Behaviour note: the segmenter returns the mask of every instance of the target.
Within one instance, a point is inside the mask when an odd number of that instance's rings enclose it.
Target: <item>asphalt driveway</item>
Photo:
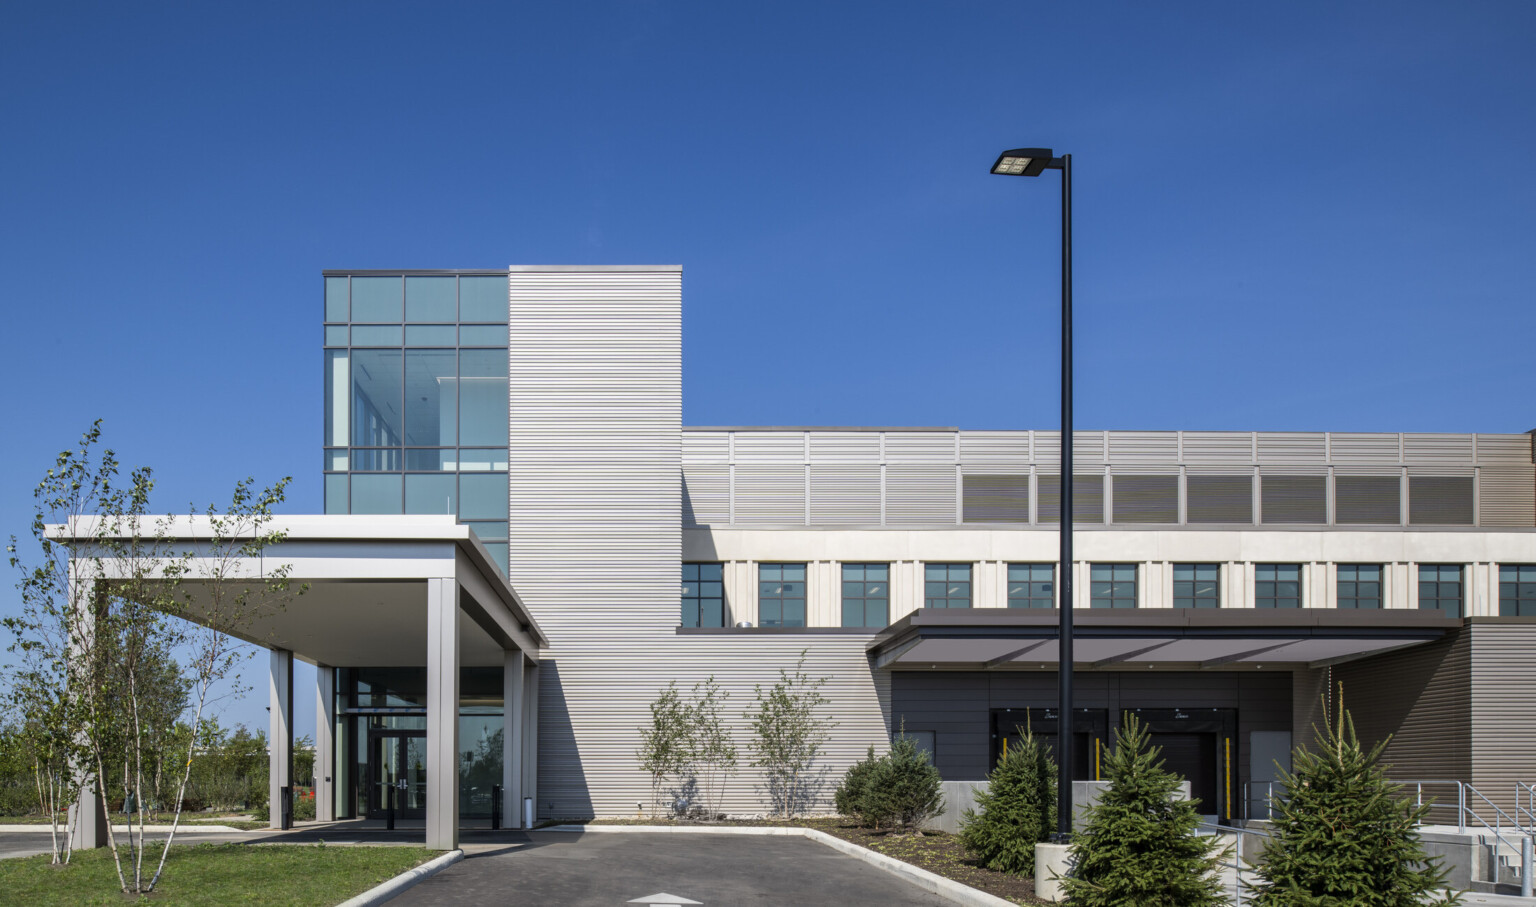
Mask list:
[[[466,842],[466,859],[411,889],[390,903],[398,905],[516,904],[617,907],[662,894],[680,896],[679,900],[649,900],[653,904],[697,902],[712,907],[724,905],[871,904],[893,907],[929,907],[953,903],[920,890],[889,873],[803,837],[777,836],[530,832],[504,844],[477,846]]]

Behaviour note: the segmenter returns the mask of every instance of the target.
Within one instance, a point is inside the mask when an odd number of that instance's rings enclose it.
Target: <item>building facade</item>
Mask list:
[[[673,267],[515,267],[505,271],[329,271],[325,273],[325,497],[327,514],[451,514],[474,529],[548,639],[539,656],[536,815],[549,818],[633,814],[650,789],[633,753],[651,701],[672,682],[684,691],[711,676],[727,690],[739,746],[747,750],[746,708],[786,670],[824,678],[832,731],[822,760],[825,798],[846,766],[903,729],[928,749],[947,780],[979,780],[1020,725],[1053,734],[1057,663],[1053,643],[1059,488],[1057,433],[936,428],[685,428],[681,423],[681,269]],[[1324,691],[1338,682],[1366,737],[1394,736],[1387,756],[1399,778],[1468,781],[1504,803],[1518,781],[1536,781],[1536,703],[1526,692],[1536,675],[1536,474],[1530,434],[1455,434],[1088,431],[1075,434],[1077,661],[1079,777],[1090,778],[1123,713],[1138,712],[1212,815],[1234,820],[1255,812],[1260,790],[1308,737]],[[338,789],[338,815],[367,813],[390,778],[388,741],[414,730],[411,666],[357,665],[337,670],[338,760],[352,780]],[[460,753],[497,723],[499,681],[490,667],[461,681]],[[746,757],[724,803],[731,812],[764,811],[762,782]],[[466,764],[459,773],[492,776],[501,768]]]

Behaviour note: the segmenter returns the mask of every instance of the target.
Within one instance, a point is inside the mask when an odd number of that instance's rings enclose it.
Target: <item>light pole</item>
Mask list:
[[[991,168],[992,174],[1034,177],[1049,168],[1062,171],[1061,217],[1062,221],[1061,300],[1061,396],[1059,489],[1060,507],[1060,551],[1057,572],[1059,637],[1058,685],[1059,689],[1057,754],[1058,760],[1058,823],[1054,841],[1067,844],[1072,830],[1073,700],[1072,694],[1073,654],[1072,535],[1073,531],[1072,272],[1071,191],[1071,154],[1055,157],[1051,149],[1022,148],[1004,151]]]

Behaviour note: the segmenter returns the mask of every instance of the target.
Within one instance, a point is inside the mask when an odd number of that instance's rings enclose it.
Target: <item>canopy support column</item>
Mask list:
[[[269,677],[269,827],[273,829],[289,828],[283,808],[283,792],[292,788],[292,759],[293,737],[292,713],[293,703],[293,652],[273,647],[270,651]]]
[[[336,786],[334,782],[335,764],[335,722],[334,669],[326,665],[316,664],[316,710],[314,781],[314,792],[316,811],[315,820],[325,822],[334,821],[336,816]]]
[[[427,763],[426,846],[431,849],[454,850],[458,845],[459,803],[459,760],[458,756],[459,704],[459,585],[453,577],[428,579],[427,584]]]
[[[505,828],[523,828],[522,786],[524,703],[524,654],[520,649],[506,651],[504,658],[503,693],[504,713],[502,771],[503,807],[502,823]]]

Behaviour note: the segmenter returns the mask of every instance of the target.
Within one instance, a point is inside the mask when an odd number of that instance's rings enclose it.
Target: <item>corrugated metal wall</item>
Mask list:
[[[1472,784],[1506,811],[1512,813],[1515,783],[1536,784],[1536,675],[1536,625],[1518,618],[1484,618],[1471,621],[1471,672],[1475,681],[1471,686]]]
[[[1075,433],[1079,522],[1121,524],[1437,526],[1478,525],[1495,528],[1536,526],[1536,473],[1530,435],[1088,431]],[[1057,517],[1057,432],[764,429],[685,429],[683,474],[686,526],[862,526],[925,527],[973,523],[1054,523]],[[1033,515],[1019,520],[1021,502]]]
[[[814,637],[786,634],[679,634],[678,625],[682,526],[685,515],[702,522],[729,521],[732,504],[731,438],[714,433],[681,433],[680,272],[675,269],[513,269],[510,279],[511,369],[510,428],[511,580],[551,640],[540,666],[538,814],[543,818],[631,814],[650,791],[635,755],[639,729],[649,718],[648,706],[670,681],[685,691],[712,675],[730,695],[725,707],[744,765],[727,790],[726,809],[762,813],[766,802],[757,772],[748,766],[746,709],[753,705],[755,685],[770,686],[805,653],[807,675],[828,678],[826,718],[837,724],[822,761],[826,797],[846,766],[887,741],[888,679],[871,672],[863,651],[870,634]],[[744,462],[733,483],[744,521],[805,523],[805,436],[796,432],[735,439]],[[866,481],[850,486],[851,504],[826,497],[829,508],[846,507],[848,518],[866,518],[872,499]],[[824,454],[878,462],[862,436],[818,448]],[[942,436],[951,460],[954,437]],[[951,522],[954,468],[950,464]],[[679,496],[680,471],[687,486]]]

